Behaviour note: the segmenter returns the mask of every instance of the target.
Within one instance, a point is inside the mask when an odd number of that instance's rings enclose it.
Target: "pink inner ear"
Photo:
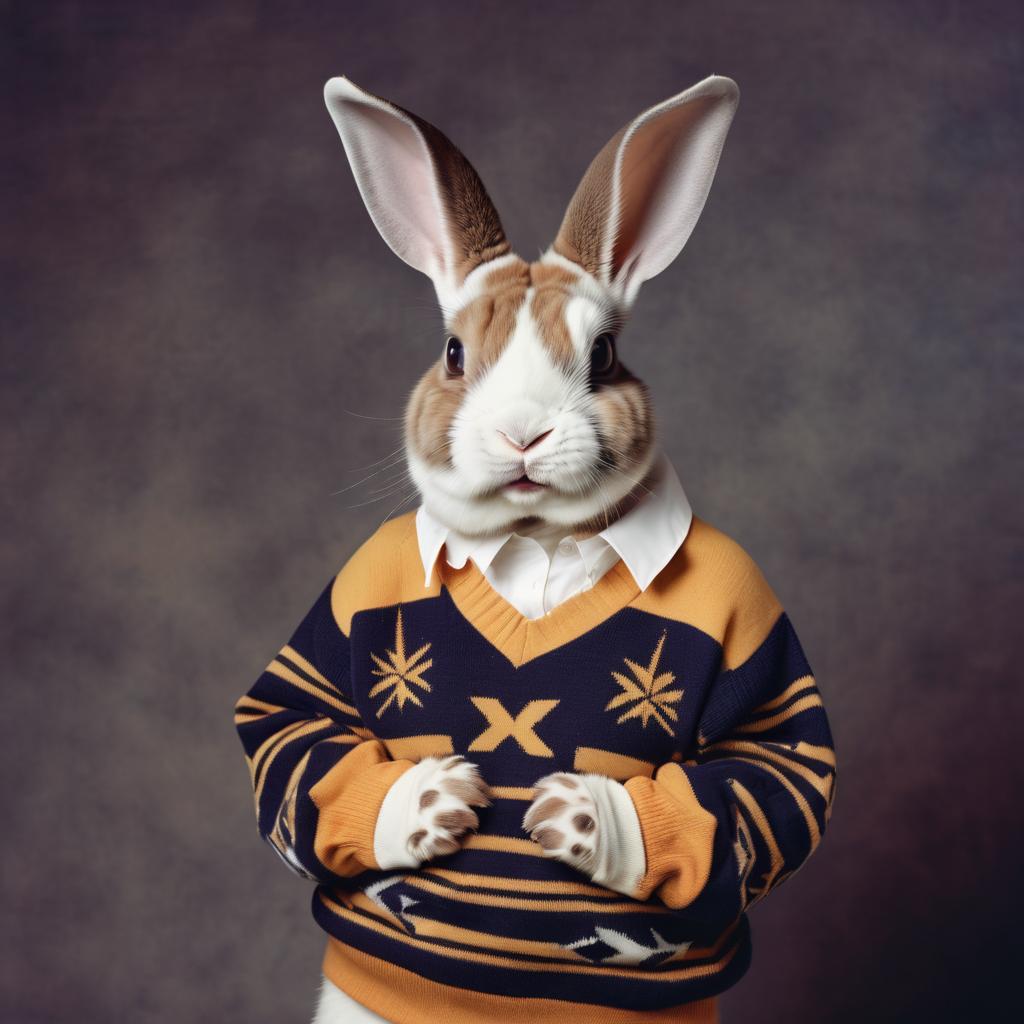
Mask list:
[[[611,256],[612,277],[624,281],[636,274],[641,282],[662,271],[678,254],[695,226],[708,194],[733,109],[721,96],[711,95],[679,104],[647,118],[626,139],[620,161],[617,192],[619,204],[617,229]]]
[[[352,164],[374,223],[391,248],[407,263],[433,276],[441,272],[449,265],[446,233],[434,180],[434,170],[425,145],[415,130],[394,114],[365,104],[359,104],[359,117],[349,120],[352,145]]]

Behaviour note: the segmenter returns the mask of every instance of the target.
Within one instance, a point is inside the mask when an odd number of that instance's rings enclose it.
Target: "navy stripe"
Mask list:
[[[449,855],[436,858],[430,863],[439,867],[480,874],[487,874],[505,878],[521,878],[533,881],[555,881],[591,884],[590,879],[575,869],[550,857],[463,848]]]

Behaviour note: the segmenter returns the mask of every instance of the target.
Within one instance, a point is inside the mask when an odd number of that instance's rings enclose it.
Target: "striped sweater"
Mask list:
[[[715,995],[738,981],[751,960],[746,909],[795,872],[819,843],[831,810],[835,769],[833,745],[821,698],[790,621],[754,563],[737,544],[698,518],[671,562],[642,593],[621,561],[593,586],[538,620],[525,619],[494,590],[471,561],[459,570],[444,564],[425,588],[412,513],[384,524],[328,584],[289,641],[236,706],[236,721],[252,776],[259,832],[294,871],[316,882],[312,913],[329,937],[323,971],[337,986],[390,1021],[417,1024],[441,1008],[448,1024],[479,1024],[496,1019],[560,1023],[575,1002],[588,1022],[714,1021]],[[629,896],[614,892],[549,856],[520,826],[537,776],[556,770],[599,773],[623,782],[639,814],[647,870]],[[460,849],[413,870],[381,870],[374,858],[374,828],[389,786],[422,756],[460,752],[480,767],[492,801]]]

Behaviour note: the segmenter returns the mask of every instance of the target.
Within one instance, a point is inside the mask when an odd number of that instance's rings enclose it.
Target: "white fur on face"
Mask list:
[[[603,301],[603,288],[584,274],[580,286],[566,304],[565,315],[575,355],[569,367],[557,365],[531,313],[533,288],[527,290],[510,339],[492,366],[470,386],[450,428],[451,468],[429,464],[410,451],[410,471],[430,512],[451,527],[467,534],[485,534],[507,529],[520,519],[533,518],[570,527],[599,516],[626,496],[651,467],[653,445],[636,465],[610,469],[601,456],[605,441],[601,432],[601,419],[589,381],[591,343],[607,322],[608,301]],[[545,488],[525,492],[506,486],[525,474]],[[524,452],[517,451],[507,437],[525,444],[549,430],[548,435]]]

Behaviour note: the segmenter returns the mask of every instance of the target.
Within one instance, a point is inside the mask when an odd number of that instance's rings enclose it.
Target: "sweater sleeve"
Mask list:
[[[366,728],[354,703],[350,685],[350,645],[332,613],[332,580],[288,641],[245,695],[235,705],[235,721],[250,771],[259,833],[295,873],[323,883],[379,867],[374,854],[374,832],[380,807],[391,784],[414,764],[408,760],[391,760],[384,745]]]
[[[743,588],[728,628],[739,640],[744,655],[737,665],[721,668],[705,701],[694,747],[682,752],[683,761],[665,763],[650,777],[633,777],[625,784],[640,819],[647,867],[633,894],[638,900],[655,896],[672,909],[685,909],[696,918],[725,924],[793,874],[817,847],[828,821],[834,792],[835,758],[831,734],[820,694],[793,627],[754,566],[747,587]],[[727,634],[725,649],[728,656],[731,637]]]

